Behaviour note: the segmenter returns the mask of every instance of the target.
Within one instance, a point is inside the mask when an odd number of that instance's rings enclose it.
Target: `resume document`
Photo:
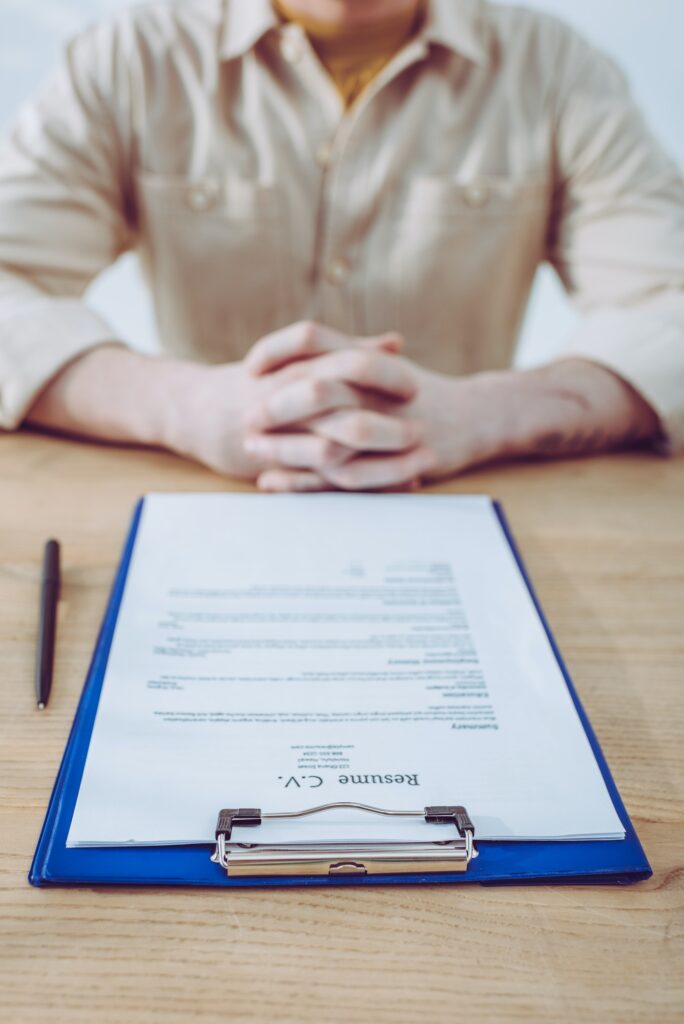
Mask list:
[[[264,811],[292,811],[330,802],[352,801],[408,811],[435,804],[465,804],[481,840],[616,839],[625,836],[548,638],[490,499],[478,496],[154,494],[145,499],[69,837],[68,846],[212,843],[217,813],[221,807],[259,807]],[[345,809],[302,819],[271,821],[245,833],[243,842],[405,842],[452,838],[453,829],[410,819],[380,818]]]

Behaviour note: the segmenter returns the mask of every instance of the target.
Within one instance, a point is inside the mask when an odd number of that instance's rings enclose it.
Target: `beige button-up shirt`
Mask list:
[[[675,446],[684,443],[684,186],[676,168],[650,137],[615,66],[550,16],[473,0],[430,0],[426,25],[390,62],[348,112],[299,26],[280,22],[267,0],[149,2],[87,32],[71,43],[56,80],[22,112],[0,154],[0,426],[18,425],[40,388],[68,361],[115,334],[80,298],[91,279],[127,249],[137,249],[153,293],[162,348],[173,354],[212,362],[238,360],[262,334],[303,318],[313,318],[355,335],[397,329],[407,337],[407,355],[430,367],[458,375],[509,365],[535,270],[542,260],[550,260],[585,317],[568,350],[611,367],[651,401]]]

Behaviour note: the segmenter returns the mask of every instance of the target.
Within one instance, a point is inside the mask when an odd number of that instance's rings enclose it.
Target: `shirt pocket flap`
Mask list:
[[[230,176],[210,176],[191,178],[158,175],[140,171],[137,176],[138,191],[144,205],[164,210],[168,214],[211,214],[237,219],[274,218],[278,215],[277,192],[273,186],[248,179]]]
[[[490,176],[474,177],[467,179],[452,179],[425,176],[415,178],[410,182],[406,196],[404,210],[407,217],[419,217],[427,219],[452,216],[457,217],[478,215],[507,216],[545,202],[548,192],[548,182],[542,178],[523,181]]]

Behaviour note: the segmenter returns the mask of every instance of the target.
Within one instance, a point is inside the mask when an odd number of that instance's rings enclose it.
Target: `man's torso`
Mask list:
[[[407,339],[407,353],[424,364],[453,374],[508,365],[535,270],[544,253],[553,188],[553,102],[543,84],[552,77],[542,64],[545,34],[558,47],[558,25],[531,13],[486,5],[476,0],[438,0],[432,8],[437,24],[410,41],[347,112],[299,26],[271,21],[266,0],[201,0],[191,4],[157,3],[137,9],[110,31],[118,32],[122,74],[130,76],[130,102],[121,113],[129,172],[127,187],[134,237],[154,294],[164,349],[213,362],[239,358],[260,335],[298,319],[315,319],[355,335],[399,329]]]

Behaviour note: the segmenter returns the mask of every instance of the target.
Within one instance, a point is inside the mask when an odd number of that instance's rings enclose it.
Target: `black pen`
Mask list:
[[[36,700],[38,709],[43,709],[47,706],[52,682],[56,628],[56,619],[60,588],[60,551],[58,542],[52,539],[45,544],[42,572],[39,626],[35,682]]]

